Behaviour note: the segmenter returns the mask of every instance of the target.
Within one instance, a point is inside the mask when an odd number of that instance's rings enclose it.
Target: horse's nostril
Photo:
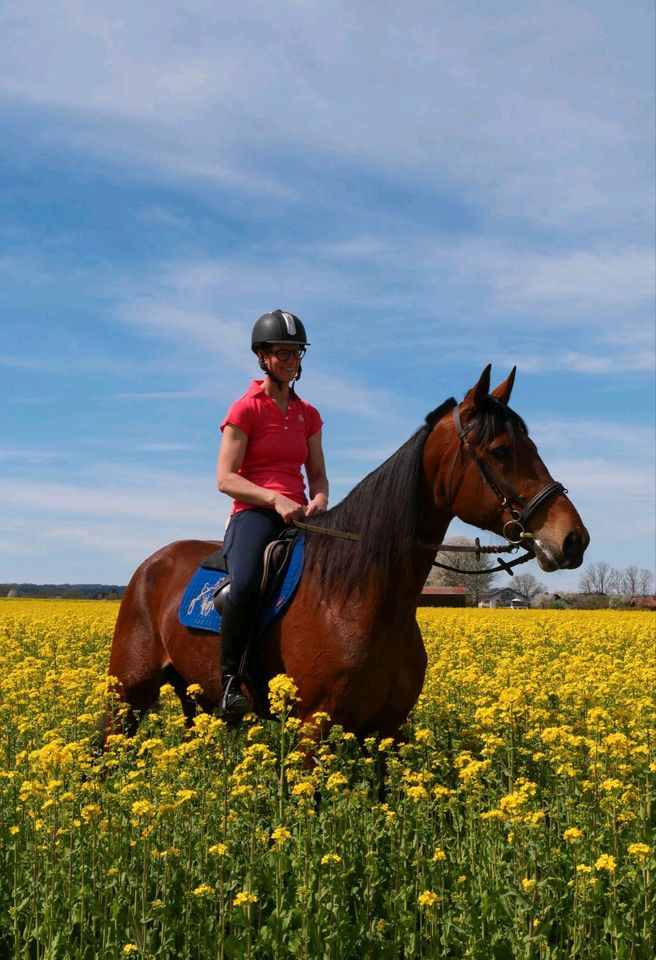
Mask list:
[[[571,531],[564,540],[563,547],[563,553],[568,560],[577,560],[582,556],[583,548],[583,539],[580,533],[576,531]]]

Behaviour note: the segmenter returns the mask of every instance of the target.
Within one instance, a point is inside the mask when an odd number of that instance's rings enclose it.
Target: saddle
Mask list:
[[[293,595],[301,576],[304,563],[304,535],[293,529],[283,531],[283,535],[267,547],[264,558],[264,571],[258,603],[258,634],[262,632],[282,611]],[[178,619],[183,626],[196,630],[203,630],[217,634],[221,632],[222,605],[227,597],[226,585],[230,582],[221,548],[205,558],[192,575],[181,598],[178,614]],[[213,602],[216,595],[218,606]]]
[[[287,527],[282,532],[279,538],[269,543],[265,548],[263,556],[263,573],[259,591],[258,608],[262,609],[273,599],[281,584],[295,542],[298,536],[298,531],[293,527]],[[217,613],[221,615],[229,595],[230,585],[230,577],[222,546],[207,556],[200,563],[200,568],[228,574],[217,585],[213,598],[213,603]]]

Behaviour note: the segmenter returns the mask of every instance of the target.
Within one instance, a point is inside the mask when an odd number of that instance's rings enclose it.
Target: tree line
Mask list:
[[[597,561],[584,568],[579,580],[579,590],[583,593],[594,593],[609,596],[613,595],[629,598],[637,596],[645,596],[651,594],[654,578],[653,573],[645,568],[639,568],[635,565],[630,565],[623,569],[616,569],[605,561]]]
[[[0,584],[0,597],[18,597],[46,599],[50,598],[73,599],[120,599],[125,591],[126,586],[99,584],[49,584],[17,583],[10,583]]]

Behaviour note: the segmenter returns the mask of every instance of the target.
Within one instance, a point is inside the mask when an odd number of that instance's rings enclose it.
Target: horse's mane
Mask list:
[[[451,397],[426,416],[425,422],[394,454],[367,476],[335,507],[316,518],[316,525],[359,534],[360,541],[347,541],[328,536],[308,534],[306,538],[306,562],[309,569],[320,569],[322,582],[329,594],[339,584],[339,593],[353,592],[373,574],[384,579],[394,572],[403,573],[409,564],[411,547],[415,537],[420,467],[424,443],[437,422],[457,404]]]
[[[424,424],[394,453],[382,464],[369,474],[336,506],[309,522],[322,527],[360,534],[360,541],[349,541],[319,534],[307,534],[306,539],[306,565],[320,571],[322,583],[328,594],[338,589],[340,594],[353,593],[372,576],[385,581],[394,575],[403,576],[408,570],[412,545],[416,537],[420,469],[424,445],[433,428],[456,404],[455,398],[449,398],[426,416]],[[517,430],[528,434],[524,421],[507,406],[490,396],[474,420],[472,440],[476,444],[485,443],[506,429],[513,444]]]

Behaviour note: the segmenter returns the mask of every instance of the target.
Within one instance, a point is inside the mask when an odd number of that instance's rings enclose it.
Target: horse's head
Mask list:
[[[424,451],[424,469],[436,505],[447,509],[466,523],[490,530],[524,546],[535,555],[541,568],[546,571],[580,566],[589,540],[589,534],[561,484],[553,480],[541,459],[522,419],[508,407],[516,370],[490,394],[490,365],[488,365],[475,386],[468,392],[463,401],[437,423],[427,439]]]

